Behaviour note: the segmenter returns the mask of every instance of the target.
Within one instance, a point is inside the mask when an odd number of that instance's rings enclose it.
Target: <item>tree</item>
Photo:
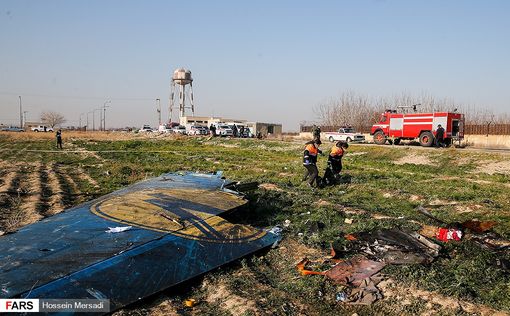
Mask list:
[[[46,124],[53,128],[57,125],[60,125],[66,122],[66,121],[65,117],[61,114],[56,112],[50,111],[46,111],[48,112],[43,112],[41,115],[41,121]]]

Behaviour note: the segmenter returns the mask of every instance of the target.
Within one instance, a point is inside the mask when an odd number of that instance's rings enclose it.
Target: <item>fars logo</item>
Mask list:
[[[18,313],[22,312],[24,313],[39,312],[39,299],[0,299],[0,313],[10,313],[8,312]]]

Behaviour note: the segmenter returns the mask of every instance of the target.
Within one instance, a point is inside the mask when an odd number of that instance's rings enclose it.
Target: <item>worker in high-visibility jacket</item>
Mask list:
[[[321,141],[317,139],[314,140],[306,143],[303,155],[303,164],[306,170],[303,180],[304,181],[308,179],[309,186],[313,187],[314,183],[318,188],[320,184],[320,179],[318,175],[318,170],[316,165],[317,163],[317,155],[323,153],[319,148]]]
[[[344,141],[338,141],[332,148],[330,153],[328,157],[327,167],[325,171],[324,178],[324,182],[328,185],[335,184],[339,179],[342,168],[342,159],[345,153],[345,151],[348,147],[348,143]]]

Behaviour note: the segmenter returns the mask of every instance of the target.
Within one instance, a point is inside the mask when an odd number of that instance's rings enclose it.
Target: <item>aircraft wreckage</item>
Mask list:
[[[279,238],[276,234],[245,225],[231,223],[218,215],[237,208],[247,203],[241,194],[229,189],[236,186],[217,174],[181,173],[166,175],[140,182],[112,193],[69,209],[64,212],[27,226],[14,233],[0,237],[0,298],[77,299],[109,299],[111,311],[173,286],[239,258],[274,244]]]

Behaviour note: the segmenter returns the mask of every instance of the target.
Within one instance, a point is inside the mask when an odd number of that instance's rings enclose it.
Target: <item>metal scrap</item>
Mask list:
[[[390,264],[405,264],[428,263],[432,262],[438,255],[441,247],[415,232],[405,232],[399,229],[384,229],[376,231],[363,233],[355,235],[356,240],[351,241],[349,245],[349,251],[355,251],[364,253],[370,258],[383,261]]]

